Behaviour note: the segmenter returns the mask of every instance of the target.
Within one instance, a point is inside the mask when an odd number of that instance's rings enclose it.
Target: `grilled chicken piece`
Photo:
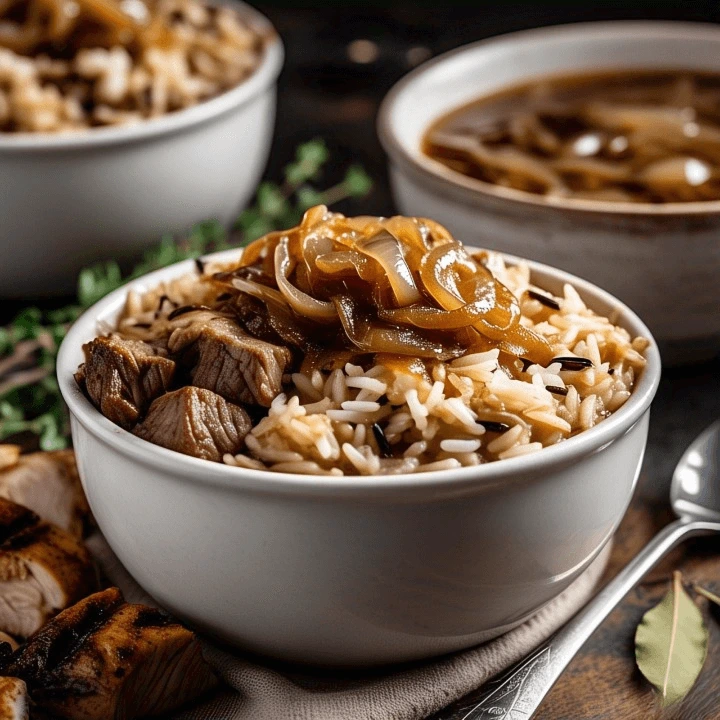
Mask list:
[[[67,532],[42,521],[35,513],[24,507],[0,498],[0,630],[14,636],[27,637],[43,625],[47,619],[94,590],[95,574],[89,553],[80,541]]]
[[[157,445],[191,456],[220,462],[225,453],[235,454],[240,450],[245,436],[251,428],[251,421],[244,409],[228,402],[219,395],[209,390],[191,386],[187,386],[162,396],[153,402],[144,421],[133,430],[134,434]]]
[[[91,400],[108,419],[126,429],[132,428],[154,399],[165,393],[172,383],[175,371],[175,363],[159,353],[160,351],[146,343],[135,340],[127,340],[112,335],[97,338],[83,346],[86,361],[76,374],[76,380],[86,391]]]
[[[84,527],[89,516],[89,509],[79,479],[73,450],[34,453],[20,456],[15,465],[0,471],[0,497],[22,505],[36,513],[44,520],[69,532],[78,538],[82,536]]]
[[[26,684],[22,679],[12,677],[0,677],[0,720],[28,720],[29,716],[29,702]]]
[[[292,360],[291,352],[287,348],[258,339],[247,334],[231,319],[219,315],[209,321],[204,317],[176,329],[168,339],[168,348],[172,354],[181,354],[193,367],[191,374],[193,385],[211,390],[231,402],[269,407],[272,401],[282,391],[282,378]]]
[[[126,604],[118,588],[111,588],[87,598],[61,613],[37,633],[6,662],[3,672],[22,678],[28,684],[35,705],[55,716],[75,720],[124,720],[167,713],[195,699],[216,685],[217,680],[203,658],[199,642],[193,633],[159,610],[140,605]]]
[[[13,466],[17,464],[21,453],[21,449],[20,446],[11,444],[0,444],[0,471]]]

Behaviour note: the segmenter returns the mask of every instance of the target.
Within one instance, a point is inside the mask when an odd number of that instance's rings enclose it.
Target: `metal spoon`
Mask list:
[[[670,497],[672,507],[678,518],[658,533],[633,560],[568,623],[530,656],[522,661],[498,681],[494,682],[479,700],[474,700],[441,716],[442,720],[527,720],[532,717],[563,671],[585,642],[624,597],[661,558],[683,540],[691,536],[720,533],[720,421],[716,421],[691,444],[682,457],[673,474]]]

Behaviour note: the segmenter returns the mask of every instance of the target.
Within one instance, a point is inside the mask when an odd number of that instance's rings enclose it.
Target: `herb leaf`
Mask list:
[[[360,166],[354,165],[349,168],[344,179],[343,183],[348,193],[352,197],[363,197],[369,193],[372,187],[372,180]]]
[[[284,171],[286,182],[291,186],[295,188],[309,181],[316,179],[321,169],[329,158],[329,152],[327,147],[323,141],[319,139],[315,139],[301,145],[297,148],[295,162],[287,166]]]
[[[707,654],[708,632],[699,609],[682,587],[682,578],[680,572],[674,572],[672,587],[660,603],[646,613],[637,629],[635,639],[636,661],[641,672],[660,694],[664,705],[670,705],[682,699],[690,691],[701,671]]]

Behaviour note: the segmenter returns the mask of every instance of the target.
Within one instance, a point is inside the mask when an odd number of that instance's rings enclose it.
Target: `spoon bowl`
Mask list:
[[[680,518],[707,520],[720,523],[720,421],[716,421],[699,436],[684,453],[673,474],[671,490],[671,504],[674,511]]]

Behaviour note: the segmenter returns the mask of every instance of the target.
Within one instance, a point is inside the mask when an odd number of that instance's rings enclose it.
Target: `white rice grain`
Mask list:
[[[404,458],[412,458],[417,457],[421,455],[426,452],[428,445],[426,441],[418,441],[413,443],[407,448],[403,454]]]
[[[499,349],[494,349],[489,351],[477,353],[468,354],[454,360],[449,365],[454,369],[470,366],[482,366],[486,364],[492,368],[497,367],[497,362],[499,355]]]
[[[507,450],[518,442],[522,434],[523,428],[519,425],[514,425],[511,429],[500,435],[489,443],[488,442],[487,449],[488,451],[495,454],[499,454]]]
[[[359,447],[365,444],[367,436],[367,428],[365,424],[359,424],[355,427],[352,444],[356,447],[360,448]]]
[[[345,366],[345,373],[348,377],[348,380],[350,377],[363,376],[363,371],[362,367],[348,362]]]
[[[387,384],[374,378],[363,376],[354,376],[346,378],[346,386],[349,388],[355,388],[368,390],[377,394],[380,395],[384,394],[387,390]]]
[[[512,457],[516,457],[533,453],[542,449],[543,447],[542,443],[538,442],[534,442],[532,443],[515,445],[507,450],[498,454],[499,459],[507,459]]]
[[[405,394],[406,403],[417,428],[421,431],[427,428],[427,417],[429,413],[428,409],[418,400],[418,393],[416,389],[410,389]]]
[[[310,400],[313,401],[320,401],[323,397],[321,393],[314,387],[310,379],[306,376],[300,373],[293,373],[291,377],[292,381],[296,388]]]
[[[372,465],[364,455],[359,450],[349,443],[344,443],[342,446],[342,451],[346,457],[360,473],[360,474],[367,475],[371,474]]]
[[[449,458],[447,459],[419,465],[416,470],[416,472],[428,472],[450,470],[458,468],[462,466],[458,460],[454,458]]]
[[[372,413],[378,411],[381,407],[378,402],[349,400],[342,403],[341,406],[343,410],[366,413]]]
[[[310,403],[303,406],[307,415],[319,414],[323,414],[327,412],[333,405],[332,400],[326,397],[314,403]]]
[[[588,356],[596,368],[600,367],[602,363],[598,342],[595,333],[589,333],[586,339]]]
[[[589,429],[595,424],[596,400],[596,395],[590,395],[583,400],[580,404],[579,411],[579,424],[584,429]]]
[[[480,448],[481,442],[479,439],[445,439],[440,442],[440,448],[444,451],[450,453],[471,453],[476,451]]]

